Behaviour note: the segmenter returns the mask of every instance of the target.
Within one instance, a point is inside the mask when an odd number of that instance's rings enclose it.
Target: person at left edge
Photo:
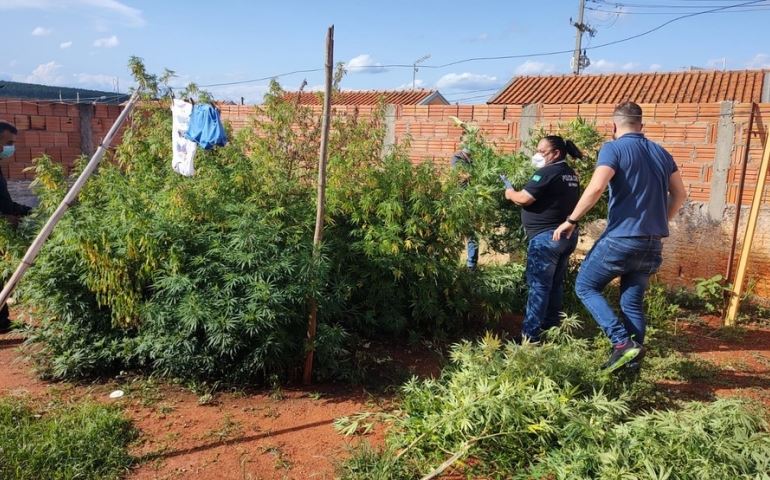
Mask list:
[[[537,152],[532,158],[533,163],[538,169],[521,191],[506,187],[505,198],[522,207],[522,220],[528,239],[526,278],[529,289],[521,336],[535,342],[539,341],[543,331],[559,325],[563,301],[563,286],[570,256],[576,248],[578,235],[553,241],[553,232],[563,221],[565,212],[570,213],[577,203],[580,195],[578,175],[566,162],[567,155],[577,159],[583,158],[583,154],[570,139],[565,141],[560,135],[545,136],[537,145]]]
[[[459,151],[455,152],[452,157],[450,163],[453,169],[463,166],[466,170],[461,173],[460,176],[461,186],[466,187],[470,181],[470,174],[467,170],[471,167],[473,162],[469,148],[464,148]],[[466,266],[471,271],[475,271],[478,263],[479,251],[478,238],[474,231],[466,234],[466,251],[467,257]]]
[[[13,201],[8,190],[7,182],[0,169],[0,214],[17,217],[29,214],[31,208]],[[15,153],[15,142],[18,131],[14,125],[6,122],[0,121],[0,145],[2,145],[2,150],[0,153],[0,159],[6,160]],[[9,310],[6,303],[0,311],[0,333],[4,333],[10,330]]]

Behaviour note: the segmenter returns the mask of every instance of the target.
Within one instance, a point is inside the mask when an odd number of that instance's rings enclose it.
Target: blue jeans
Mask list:
[[[529,289],[528,293],[526,311],[523,324],[522,335],[527,337],[532,341],[539,341],[541,332],[549,328],[559,325],[563,299],[563,286],[570,256],[576,248],[578,237],[578,230],[574,231],[570,239],[563,238],[558,241],[552,241],[553,230],[548,230],[535,235],[529,242],[527,255],[526,278]]]
[[[475,269],[477,265],[478,261],[479,252],[478,243],[478,238],[474,235],[469,235],[466,240],[467,242],[466,246],[467,256],[467,267],[470,269]]]
[[[633,337],[635,341],[643,344],[646,326],[643,301],[650,275],[657,272],[662,262],[662,244],[659,237],[606,237],[602,236],[595,244],[582,264],[576,280],[576,293],[586,308],[614,345],[622,344]],[[620,277],[620,301],[621,319],[616,315],[602,294],[605,287],[614,279]]]

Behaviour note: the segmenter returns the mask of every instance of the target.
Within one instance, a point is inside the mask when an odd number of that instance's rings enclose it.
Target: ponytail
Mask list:
[[[560,151],[561,155],[559,160],[563,160],[568,155],[576,159],[582,159],[584,155],[578,148],[572,140],[564,140],[561,136],[555,135],[550,135],[543,138],[550,144],[553,149]]]
[[[565,144],[566,148],[566,153],[572,157],[576,159],[582,159],[584,155],[575,144],[572,140],[566,140]]]

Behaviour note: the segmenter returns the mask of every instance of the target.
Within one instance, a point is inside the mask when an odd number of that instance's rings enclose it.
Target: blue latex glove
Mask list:
[[[500,178],[504,184],[506,189],[513,189],[513,187],[511,183],[504,174],[499,174]]]

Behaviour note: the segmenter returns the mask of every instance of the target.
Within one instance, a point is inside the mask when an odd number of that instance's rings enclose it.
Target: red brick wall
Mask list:
[[[727,180],[727,207],[721,219],[709,219],[706,206],[711,199],[711,184],[715,160],[720,110],[720,103],[705,104],[643,104],[645,132],[649,138],[662,144],[674,156],[684,179],[690,202],[685,212],[672,226],[672,235],[665,243],[665,261],[660,274],[661,279],[671,284],[692,285],[692,279],[726,272],[740,172],[748,130],[749,104],[735,105],[732,121],[735,131]],[[396,143],[410,142],[409,156],[415,162],[430,160],[447,164],[452,153],[458,149],[461,132],[448,117],[453,116],[478,125],[485,136],[506,153],[520,149],[522,125],[532,124],[532,119],[524,117],[520,106],[481,105],[429,105],[425,106],[397,106],[392,120]],[[0,119],[14,122],[20,130],[16,156],[1,166],[9,179],[31,179],[31,174],[21,172],[37,156],[45,152],[69,167],[81,152],[79,107],[52,102],[34,103],[15,100],[0,100]],[[763,209],[753,244],[749,275],[756,281],[755,293],[770,299],[770,184],[766,189]],[[550,128],[579,116],[595,122],[601,132],[609,138],[612,130],[611,115],[614,105],[543,105],[539,107],[536,125]],[[770,128],[770,104],[760,104],[751,133],[752,139],[743,198],[744,211],[739,232],[738,253],[763,151],[763,140]],[[120,112],[117,106],[95,105],[91,125],[94,148]],[[223,118],[236,129],[249,128],[255,106],[219,105]],[[375,107],[334,106],[333,113],[369,116]],[[313,106],[314,112],[320,116],[322,106]]]
[[[665,242],[664,264],[659,275],[660,279],[672,285],[691,285],[694,278],[725,274],[731,240],[741,163],[748,131],[749,104],[736,105],[733,114],[735,132],[727,181],[727,206],[721,219],[712,220],[708,216],[706,207],[711,198],[711,183],[716,157],[718,128],[721,116],[721,105],[717,103],[705,104],[643,104],[645,132],[648,137],[664,146],[675,157],[686,186],[689,202],[682,215],[673,223],[671,235]],[[459,105],[431,106],[396,106],[394,124],[396,143],[410,142],[409,156],[415,162],[430,160],[440,163],[448,162],[452,153],[458,149],[461,132],[448,117],[453,116],[479,125],[484,135],[505,152],[520,149],[521,125],[526,123],[520,106]],[[607,139],[611,138],[613,104],[593,105],[540,105],[536,125],[552,129],[560,122],[570,121],[579,116],[594,122]],[[770,299],[770,207],[764,207],[753,242],[749,274],[755,283],[754,293]],[[763,146],[759,133],[767,135],[770,119],[770,104],[761,104],[752,129],[752,143],[743,198],[743,211],[738,238],[739,253],[750,202],[755,188]],[[246,118],[254,112],[253,107],[232,106],[223,111],[223,117],[237,127],[247,127]],[[338,112],[353,113],[353,107],[335,107]],[[770,184],[764,196],[764,205],[770,204]],[[359,109],[359,115],[367,115],[372,109]],[[314,107],[317,114],[321,113],[321,107]]]
[[[0,120],[11,122],[20,130],[17,138],[15,155],[8,160],[0,162],[3,174],[10,180],[32,179],[33,174],[22,170],[32,165],[32,159],[47,154],[67,167],[71,167],[75,159],[83,153],[81,146],[81,123],[79,106],[55,102],[31,102],[26,100],[0,99]],[[96,147],[119,115],[121,107],[113,105],[92,105],[93,113],[91,124],[93,147]]]

